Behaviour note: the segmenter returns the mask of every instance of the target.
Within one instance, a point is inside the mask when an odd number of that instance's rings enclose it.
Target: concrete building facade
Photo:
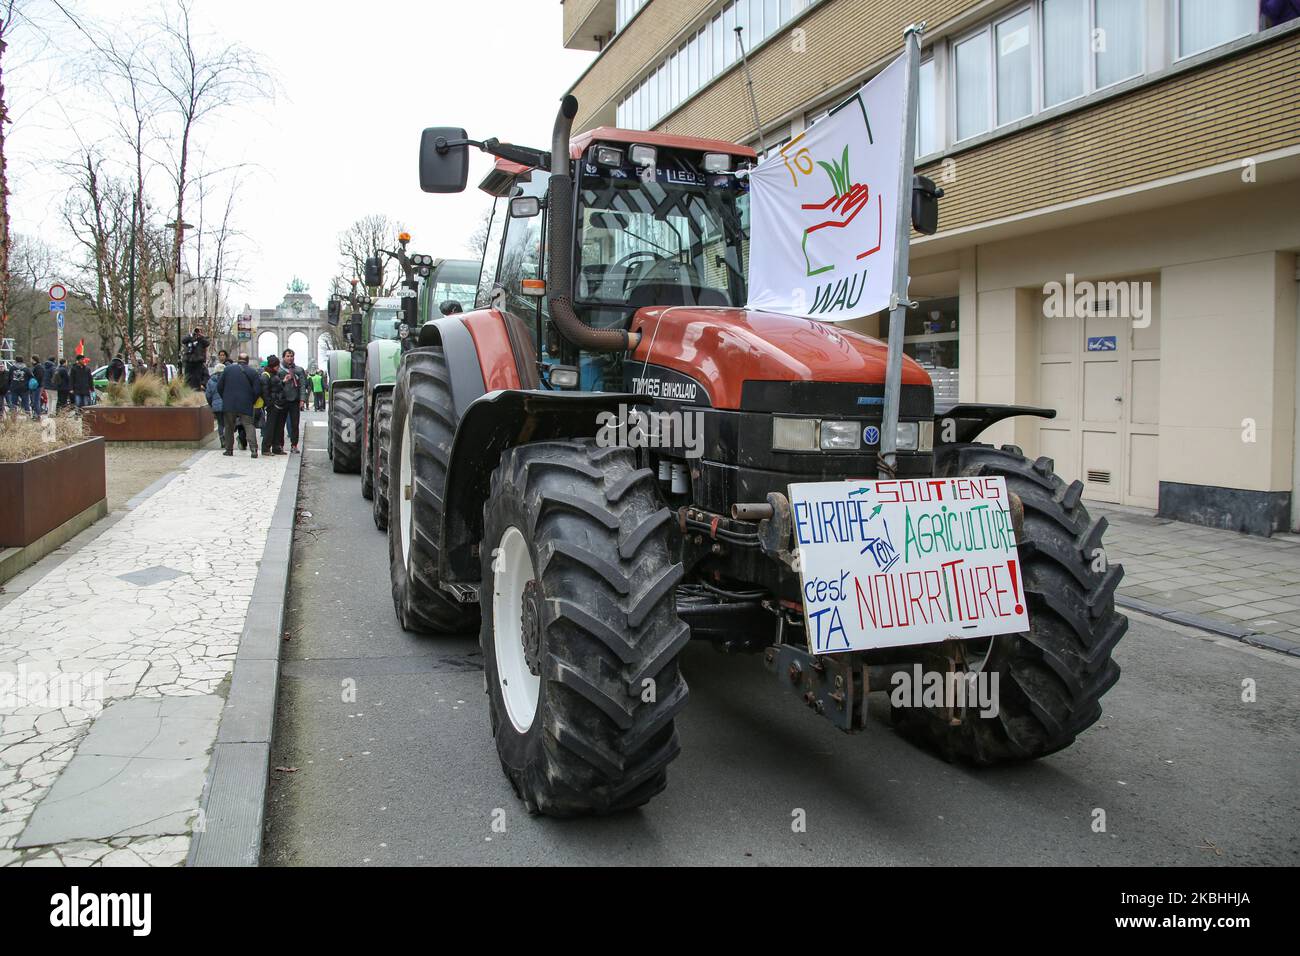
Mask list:
[[[1264,0],[638,0],[564,0],[564,43],[600,54],[570,90],[580,101],[576,129],[609,125],[761,143],[733,31],[743,26],[763,142],[770,150],[791,139],[899,55],[905,26],[925,20],[917,167],[945,187],[937,235],[912,238],[912,295],[920,307],[908,318],[907,352],[932,369],[938,405],[962,400],[1052,406],[1058,417],[1004,422],[990,436],[1054,458],[1062,476],[1083,479],[1092,500],[1154,509],[1169,517],[1261,534],[1300,529],[1300,441],[1297,436],[1300,187],[1300,20]],[[879,316],[851,323],[875,334]]]

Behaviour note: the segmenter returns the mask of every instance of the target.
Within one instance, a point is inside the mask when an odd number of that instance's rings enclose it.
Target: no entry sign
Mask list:
[[[810,650],[815,653],[832,653],[938,642],[950,638],[970,638],[1027,631],[1029,623],[1005,479],[993,476],[809,483],[789,486]]]

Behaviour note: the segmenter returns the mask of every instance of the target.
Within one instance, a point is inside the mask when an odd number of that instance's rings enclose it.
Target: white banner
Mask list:
[[[883,648],[1028,631],[1029,620],[1004,477],[997,476],[805,483],[789,485],[796,544],[798,548],[809,649],[818,654]]]
[[[892,288],[906,85],[906,56],[901,56],[853,96],[751,171],[751,241],[749,265],[749,308],[834,322],[870,315],[889,307]]]

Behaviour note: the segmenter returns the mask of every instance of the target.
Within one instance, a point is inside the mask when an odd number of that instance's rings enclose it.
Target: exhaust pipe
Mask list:
[[[640,335],[621,329],[596,329],[582,321],[574,309],[572,300],[573,198],[573,179],[571,174],[570,143],[572,122],[578,108],[578,101],[570,94],[563,98],[553,131],[548,199],[551,214],[548,218],[548,251],[546,285],[551,317],[563,336],[581,349],[611,352],[632,350],[639,343]]]

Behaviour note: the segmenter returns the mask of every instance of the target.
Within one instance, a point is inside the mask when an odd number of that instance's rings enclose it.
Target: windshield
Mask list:
[[[399,335],[397,323],[400,315],[398,310],[390,308],[374,308],[371,314],[371,339],[397,339]]]
[[[740,306],[746,301],[745,279],[748,251],[748,185],[731,175],[706,174],[695,164],[699,157],[693,154],[665,155],[662,150],[655,169],[611,168],[583,162],[580,199],[578,299],[589,302],[628,305],[637,308],[650,305]]]

